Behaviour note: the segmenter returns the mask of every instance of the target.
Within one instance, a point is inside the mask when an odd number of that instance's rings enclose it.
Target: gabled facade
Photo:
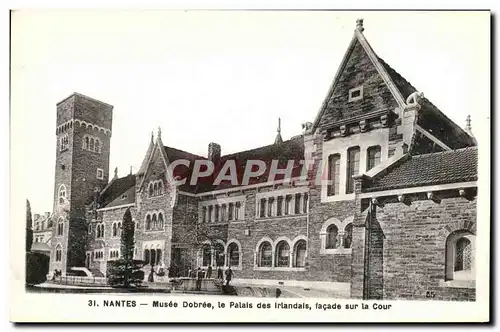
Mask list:
[[[89,165],[91,174],[102,163],[103,177],[83,186],[68,174],[67,196],[72,198],[66,205],[70,216],[85,203],[84,232],[61,236],[60,254],[53,250],[51,260],[58,261],[51,266],[65,270],[76,264],[85,265],[95,273],[105,274],[108,261],[119,257],[121,220],[126,209],[130,208],[136,225],[135,240],[135,255],[146,262],[146,270],[171,267],[177,275],[187,275],[189,270],[199,267],[231,267],[235,272],[235,282],[274,285],[278,283],[326,289],[341,297],[380,298],[399,298],[474,299],[473,248],[475,229],[475,199],[477,175],[477,153],[475,139],[449,119],[373,51],[363,34],[363,21],[358,20],[354,35],[329,91],[314,122],[305,124],[303,134],[283,142],[279,129],[274,144],[224,156],[218,144],[210,143],[206,158],[164,145],[160,135],[152,137],[139,171],[122,178],[114,177],[108,184],[107,177],[109,156],[96,155],[95,165],[85,162],[89,157],[79,150],[81,143],[70,144],[74,151],[68,154],[69,164]],[[110,117],[105,103],[100,103],[100,111],[109,121],[95,125],[103,151],[109,151]],[[265,167],[265,171],[245,182],[249,160],[259,160]],[[191,183],[197,165],[209,162],[214,165],[214,172]],[[79,259],[67,260],[67,247],[72,243],[80,244]],[[273,177],[272,168],[285,169],[290,164],[290,173]],[[237,173],[235,182],[223,177],[229,169]],[[82,112],[90,118],[100,119],[90,107]],[[424,222],[419,219],[438,218],[440,223]],[[56,171],[56,188],[64,176]],[[73,184],[81,186],[77,192],[71,190]],[[83,131],[78,137],[91,134]],[[77,121],[69,117],[64,121]],[[185,179],[184,183],[172,184]]]

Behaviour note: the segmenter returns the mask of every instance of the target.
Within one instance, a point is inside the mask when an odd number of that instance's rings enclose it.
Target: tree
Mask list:
[[[32,220],[32,216],[30,204],[29,200],[26,200],[26,205],[27,203],[26,210],[26,238],[25,247],[26,252],[30,252],[32,247],[33,239]]]
[[[108,283],[113,286],[127,287],[136,287],[144,280],[144,273],[141,269],[144,262],[138,260],[134,260],[134,242],[135,224],[132,219],[130,208],[128,208],[123,217],[121,239],[121,256],[119,260],[108,262]]]
[[[26,200],[26,229],[25,252],[25,256],[26,260],[25,265],[25,279],[26,285],[31,285],[41,283],[45,281],[49,266],[49,257],[41,253],[31,252],[31,249],[33,241],[32,216],[30,204],[29,200]]]

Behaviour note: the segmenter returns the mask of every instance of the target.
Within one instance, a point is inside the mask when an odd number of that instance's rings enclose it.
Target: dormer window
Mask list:
[[[363,86],[358,86],[360,87],[353,88],[349,90],[349,94],[348,99],[349,102],[352,102],[363,99]]]

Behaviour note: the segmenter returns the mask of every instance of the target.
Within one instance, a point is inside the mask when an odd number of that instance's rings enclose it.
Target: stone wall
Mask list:
[[[366,245],[365,272],[366,279],[365,296],[369,298],[429,300],[475,300],[475,288],[452,287],[445,283],[446,240],[453,231],[464,230],[476,234],[476,200],[458,196],[456,191],[442,192],[436,200],[429,200],[424,193],[409,197],[405,203],[399,202],[395,199],[389,200],[384,200],[382,204],[376,207],[372,216],[369,220]],[[358,250],[355,254],[356,258],[363,250]],[[353,273],[360,271],[354,269],[358,265],[353,265]],[[361,297],[358,292],[355,297]],[[361,244],[362,239],[356,241]]]

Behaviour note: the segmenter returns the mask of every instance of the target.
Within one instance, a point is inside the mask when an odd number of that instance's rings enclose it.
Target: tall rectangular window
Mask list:
[[[379,146],[374,146],[367,149],[367,171],[368,171],[373,168],[379,164],[380,164],[381,158],[381,147]]]
[[[213,206],[209,206],[208,209],[208,222],[212,222],[212,218]]]
[[[241,204],[240,202],[236,202],[235,205],[234,216],[234,220],[240,220],[241,216],[240,213],[241,215]]]
[[[202,209],[202,222],[206,222],[206,215],[207,209],[208,208],[204,207]]]
[[[301,195],[300,193],[299,193],[295,195],[295,202],[294,213],[296,214],[298,214],[302,213],[300,211]]]
[[[219,221],[220,213],[220,209],[219,205],[215,205],[214,221],[217,222]]]
[[[267,199],[263,198],[260,201],[260,211],[259,216],[260,218],[264,218],[265,217],[266,207],[266,200]]]
[[[359,147],[353,147],[355,148],[350,148],[348,151],[347,170],[347,184],[346,193],[353,193],[354,191],[354,181],[353,176],[359,174],[360,152],[360,151]]]
[[[228,208],[228,220],[233,220],[234,208],[234,203],[229,203]]]
[[[337,195],[339,194],[340,182],[340,161],[341,159],[339,154],[336,154],[329,156],[328,164],[329,168],[329,177],[328,194],[329,196],[333,195]]]
[[[281,216],[283,213],[283,197],[281,196],[280,195],[277,199],[277,210],[276,212],[277,216]]]
[[[291,205],[292,201],[292,197],[291,195],[287,195],[285,199],[285,215],[287,215],[291,214],[292,209]]]
[[[268,207],[267,216],[270,217],[273,215],[273,211],[274,199],[275,198],[271,197],[268,200]]]

